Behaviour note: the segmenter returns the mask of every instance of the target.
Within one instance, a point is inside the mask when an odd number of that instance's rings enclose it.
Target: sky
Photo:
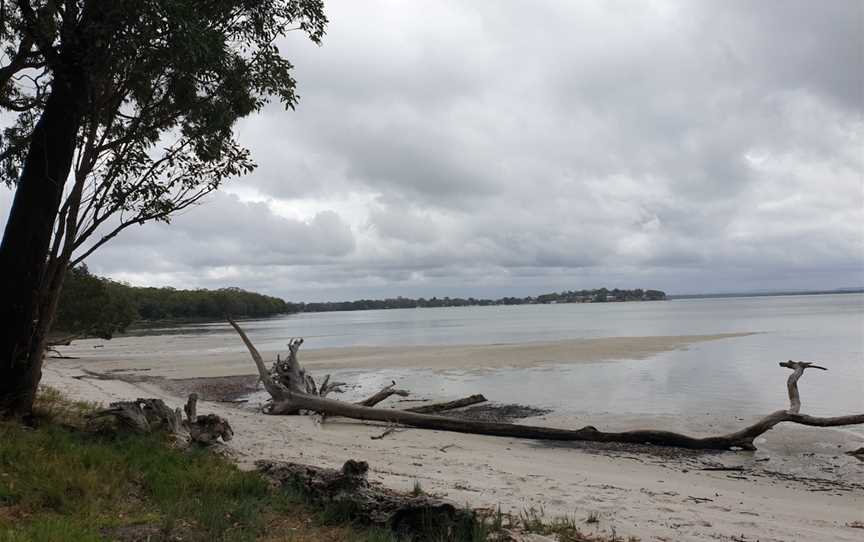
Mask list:
[[[274,104],[237,124],[238,141],[249,147],[259,168],[249,176],[232,180],[202,204],[175,217],[171,224],[149,224],[129,229],[87,259],[91,271],[134,284],[191,288],[236,286],[300,301],[435,295],[494,297],[596,287],[655,288],[675,293],[851,287],[864,285],[864,4],[857,0],[667,1],[370,1],[325,1],[330,23],[321,47],[292,32],[278,46],[293,63],[300,101],[295,112]],[[5,223],[12,192],[1,188],[0,222]]]

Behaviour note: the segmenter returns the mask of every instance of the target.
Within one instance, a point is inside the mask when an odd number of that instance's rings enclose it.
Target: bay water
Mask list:
[[[789,372],[776,364],[787,359],[814,361],[829,367],[829,372],[810,370],[800,382],[804,411],[818,416],[864,411],[864,294],[821,295],[695,299],[621,303],[536,305],[387,310],[298,314],[243,322],[245,330],[261,350],[283,349],[289,337],[305,337],[304,349],[362,346],[455,345],[539,342],[571,339],[687,335],[748,332],[752,335],[695,343],[684,349],[665,352],[644,359],[570,363],[564,359],[533,367],[482,369],[471,367],[443,370],[433,367],[421,369],[339,370],[333,376],[354,383],[362,393],[396,379],[400,386],[421,392],[431,398],[450,398],[481,392],[490,399],[547,407],[563,412],[667,415],[721,413],[729,415],[753,415],[786,407],[785,380]],[[186,338],[194,336],[197,349],[204,337],[208,348],[200,354],[204,364],[208,353],[246,353],[243,346],[226,323],[209,323],[159,327],[133,331],[132,335],[161,351],[174,349],[182,353]]]

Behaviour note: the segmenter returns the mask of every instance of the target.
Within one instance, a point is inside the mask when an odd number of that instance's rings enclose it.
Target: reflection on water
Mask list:
[[[785,383],[789,371],[778,366],[776,360],[767,355],[764,334],[696,344],[685,350],[662,353],[649,360],[546,365],[537,367],[484,370],[454,370],[440,371],[411,369],[355,370],[334,371],[333,378],[357,385],[343,397],[347,400],[361,399],[396,379],[400,387],[421,392],[421,397],[450,399],[482,392],[490,401],[515,402],[553,409],[557,412],[574,414],[595,413],[663,415],[665,414],[747,416],[766,414],[788,406]],[[858,363],[831,362],[829,372],[810,371],[799,383],[805,412],[816,415],[831,415],[864,411],[864,398],[861,393],[864,371],[859,355]],[[266,393],[257,398],[266,400]]]
[[[483,371],[392,370],[356,372],[340,371],[347,381],[361,382],[365,391],[397,378],[402,386],[445,398],[481,392],[492,400],[513,401],[580,412],[646,413],[651,414],[762,413],[786,406],[785,382],[789,372],[776,364],[787,359],[821,361],[831,370],[808,372],[799,384],[806,412],[819,415],[864,412],[864,294],[805,296],[688,300],[636,303],[418,309],[308,314],[245,322],[246,331],[261,350],[282,349],[290,336],[306,337],[304,348],[407,345],[511,343],[597,337],[706,334],[753,331],[759,334],[695,344],[686,350],[662,353],[648,360],[605,363],[556,364],[530,368]],[[204,364],[207,352],[236,352],[243,356],[244,347],[226,324],[210,323],[152,329],[152,351],[167,352],[200,351]]]

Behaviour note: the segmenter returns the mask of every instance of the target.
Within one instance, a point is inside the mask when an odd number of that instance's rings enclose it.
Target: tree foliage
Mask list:
[[[47,1],[17,3],[19,10],[4,4],[0,38],[5,55],[11,59],[0,79],[0,107],[18,113],[15,122],[4,130],[0,145],[0,178],[11,187],[18,181],[31,132],[51,89],[53,71],[60,68],[58,54],[64,43],[64,33],[84,32],[86,26],[105,50],[98,65],[88,62],[89,92],[75,151],[72,185],[60,210],[52,250],[54,257],[64,250],[75,251],[73,266],[128,226],[152,220],[168,221],[171,214],[195,203],[227,179],[250,172],[255,167],[248,151],[235,140],[233,128],[236,121],[259,110],[274,96],[288,109],[298,103],[290,62],[282,56],[275,42],[292,29],[304,32],[317,44],[322,39],[326,22],[321,0],[206,0],[179,2],[173,0]],[[85,17],[92,10],[100,10],[100,16]]]
[[[126,287],[110,280],[92,275],[85,265],[68,270],[54,324],[54,333],[57,338],[98,337],[110,340],[113,335],[124,330],[139,316]]]
[[[227,315],[234,317],[264,317],[294,312],[298,306],[286,302],[282,299],[232,287],[213,290],[203,289],[186,290],[167,287],[136,287],[91,274],[84,264],[68,271],[59,304],[52,334],[57,339],[88,337],[111,339],[114,334],[125,331],[130,324],[142,321],[195,319],[200,320],[221,320]]]
[[[143,320],[180,319],[202,319],[219,320],[228,315],[235,317],[263,317],[295,312],[294,306],[279,298],[247,291],[234,287],[211,290],[204,289],[186,290],[179,290],[172,288],[133,287],[126,286],[139,316]]]
[[[273,97],[288,109],[297,102],[290,64],[276,44],[287,32],[297,30],[317,43],[322,39],[327,21],[321,0],[0,0],[0,168],[0,179],[17,189],[0,248],[0,263],[6,273],[0,319],[11,323],[0,331],[0,416],[28,414],[41,376],[42,352],[55,316],[66,272],[129,226],[155,220],[169,221],[171,214],[193,205],[229,178],[251,172],[254,166],[249,153],[234,137],[235,122],[259,110]]]

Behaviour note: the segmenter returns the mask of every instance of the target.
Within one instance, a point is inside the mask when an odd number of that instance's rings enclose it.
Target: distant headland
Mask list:
[[[629,290],[600,288],[598,289],[565,291],[525,297],[504,297],[496,299],[436,297],[428,298],[411,298],[401,297],[382,299],[365,299],[350,301],[304,303],[288,303],[296,307],[296,312],[315,312],[373,310],[407,308],[421,308],[539,304],[628,302],[665,300],[667,296],[664,291],[649,289],[635,289]]]

